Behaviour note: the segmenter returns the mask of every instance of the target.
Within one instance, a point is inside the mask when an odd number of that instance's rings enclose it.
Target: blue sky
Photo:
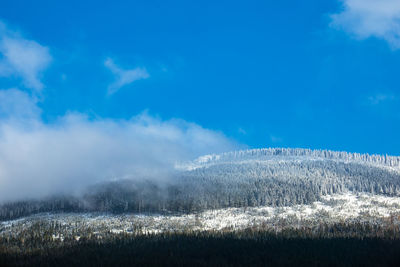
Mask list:
[[[2,1],[0,11],[2,47],[0,51],[0,88],[3,92],[2,104],[6,120],[35,115],[35,121],[45,127],[66,127],[58,121],[66,119],[66,114],[79,114],[85,117],[85,123],[104,121],[117,124],[145,114],[149,120],[157,124],[172,123],[178,132],[183,129],[186,137],[188,123],[235,145],[218,146],[217,152],[240,147],[299,147],[400,155],[400,74],[400,3],[396,0],[375,1],[371,0],[249,1],[101,1],[14,1]],[[28,116],[24,110],[27,105],[31,107]],[[200,148],[195,155],[208,151]]]

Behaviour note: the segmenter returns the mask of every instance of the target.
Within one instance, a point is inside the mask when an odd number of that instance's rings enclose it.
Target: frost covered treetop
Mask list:
[[[260,149],[252,149],[228,152],[220,154],[213,154],[201,156],[193,161],[175,165],[179,169],[186,169],[188,170],[210,165],[222,163],[237,162],[249,160],[267,160],[290,159],[325,159],[343,161],[366,163],[374,164],[392,167],[400,167],[400,157],[396,156],[363,154],[359,153],[353,153],[341,151],[321,150],[317,150],[298,148],[264,148]]]

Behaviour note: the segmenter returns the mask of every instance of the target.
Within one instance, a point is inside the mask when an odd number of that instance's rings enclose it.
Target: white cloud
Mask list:
[[[400,49],[400,0],[340,0],[343,4],[343,8],[340,13],[331,15],[332,21],[331,26],[341,29],[349,33],[358,39],[365,39],[371,37],[375,37],[381,39],[386,40],[393,49]]]
[[[113,73],[115,77],[115,81],[108,87],[108,93],[109,95],[113,94],[119,90],[120,88],[124,86],[132,83],[137,80],[146,79],[150,77],[146,69],[145,68],[141,68],[129,69],[125,70],[121,68],[114,63],[112,59],[108,58],[104,63],[105,66]]]
[[[86,186],[100,181],[123,178],[140,179],[144,178],[155,179],[168,179],[176,162],[190,160],[204,154],[222,152],[237,148],[236,144],[219,132],[206,129],[196,124],[177,119],[163,120],[144,113],[127,120],[100,119],[90,120],[83,114],[70,113],[51,123],[44,123],[37,114],[41,111],[36,105],[36,101],[27,94],[15,89],[0,91],[0,103],[7,103],[1,106],[3,115],[0,119],[0,201],[12,200],[35,197],[40,197],[61,192],[74,192]],[[23,106],[28,107],[29,112],[24,110]]]
[[[40,79],[43,72],[49,65],[52,59],[48,48],[32,40],[23,39],[18,33],[8,30],[4,23],[0,22],[0,55],[2,56],[0,59],[0,76],[6,76],[4,77],[14,76],[22,78],[25,87],[39,91],[44,87]]]

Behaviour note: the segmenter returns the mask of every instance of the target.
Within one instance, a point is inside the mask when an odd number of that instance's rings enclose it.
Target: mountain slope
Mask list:
[[[43,200],[28,201],[3,204],[0,208],[0,219],[5,220],[19,217],[38,212],[55,211],[83,212],[96,211],[120,213],[127,212],[156,212],[160,213],[178,212],[188,213],[214,209],[233,207],[278,206],[290,206],[300,204],[310,204],[321,199],[322,196],[339,193],[354,192],[361,192],[391,196],[400,196],[400,157],[383,156],[321,150],[269,148],[239,151],[215,155],[204,156],[190,162],[177,164],[175,174],[171,179],[162,182],[138,178],[134,180],[123,180],[99,184],[87,189],[86,193],[79,197],[65,196],[61,197],[57,196]]]

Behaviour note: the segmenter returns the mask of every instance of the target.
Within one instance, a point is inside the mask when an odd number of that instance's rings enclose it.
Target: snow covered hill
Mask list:
[[[190,162],[176,164],[176,171],[173,177],[162,182],[138,177],[134,180],[120,180],[96,185],[90,188],[81,196],[56,196],[40,200],[30,200],[3,204],[0,208],[0,220],[8,220],[42,212],[66,212],[159,213],[163,214],[176,213],[196,213],[219,209],[249,207],[289,207],[299,205],[309,205],[322,200],[327,196],[337,194],[355,194],[364,193],[389,197],[400,197],[400,157],[373,155],[322,150],[274,148],[230,152],[218,155],[207,155]]]
[[[219,207],[240,206],[288,206],[296,204],[306,204],[320,199],[323,195],[351,192],[364,192],[394,196],[400,195],[400,157],[384,156],[320,150],[273,148],[231,152],[218,155],[209,155],[201,157],[191,162],[177,164],[177,168],[183,172],[181,181],[186,187],[185,192],[191,196],[195,194],[203,196],[196,199],[196,203],[201,203],[205,206],[210,206],[208,200],[212,199],[217,202]],[[190,190],[195,188],[195,192]]]
[[[274,232],[297,229],[306,232],[315,233],[341,225],[346,229],[345,235],[352,236],[354,231],[363,236],[373,233],[380,233],[381,229],[389,230],[400,227],[400,158],[396,157],[301,149],[259,149],[204,156],[191,162],[179,163],[174,178],[163,183],[143,179],[115,181],[90,187],[81,197],[57,196],[46,199],[3,204],[0,208],[0,240],[28,240],[34,232],[45,236],[46,242],[78,242],[83,238],[108,239],[118,235],[131,235],[154,234],[167,232],[220,231],[225,232],[243,230],[248,228],[268,230]],[[329,235],[329,229],[324,232]]]
[[[193,161],[189,162],[177,163],[175,168],[183,170],[192,170],[198,168],[205,167],[218,164],[227,163],[231,164],[249,161],[267,162],[270,161],[295,161],[320,160],[331,160],[341,162],[367,164],[379,167],[390,167],[394,170],[400,171],[400,157],[384,155],[374,155],[355,153],[351,153],[342,151],[316,150],[297,148],[266,148],[262,149],[255,149],[227,152],[228,153],[204,155]]]

